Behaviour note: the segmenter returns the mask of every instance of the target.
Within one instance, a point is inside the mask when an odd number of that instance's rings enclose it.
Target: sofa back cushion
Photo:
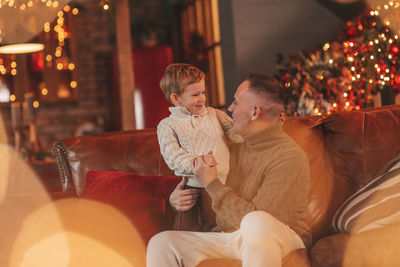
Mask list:
[[[86,175],[89,170],[104,171],[117,171],[147,175],[173,175],[173,173],[166,165],[160,153],[155,129],[146,129],[144,130],[137,130],[121,132],[114,132],[101,135],[89,136],[84,136],[63,140],[64,145],[67,147],[66,152],[67,154],[69,167],[74,189],[78,196],[81,195],[86,183]]]

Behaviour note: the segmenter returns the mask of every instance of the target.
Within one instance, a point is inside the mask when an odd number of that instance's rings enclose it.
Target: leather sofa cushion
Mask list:
[[[136,228],[142,237],[145,244],[154,235],[162,230],[171,229],[173,215],[166,212],[166,205],[169,194],[175,187],[178,183],[180,179],[176,176],[148,176],[112,171],[91,171],[87,172],[86,182],[86,186],[81,197],[83,199],[90,199],[111,205],[124,214],[132,223]]]

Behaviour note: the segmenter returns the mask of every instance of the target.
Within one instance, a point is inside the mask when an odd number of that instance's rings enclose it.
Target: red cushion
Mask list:
[[[166,213],[165,209],[168,197],[170,193],[178,183],[180,179],[176,176],[149,176],[111,171],[88,171],[86,178],[86,186],[81,197],[99,201],[113,206],[123,212],[134,225],[146,243],[155,234],[166,229],[171,229],[172,217]]]

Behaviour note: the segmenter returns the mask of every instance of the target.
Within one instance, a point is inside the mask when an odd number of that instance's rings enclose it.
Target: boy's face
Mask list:
[[[205,91],[205,82],[203,78],[200,82],[194,83],[189,85],[185,87],[184,91],[181,95],[177,95],[176,98],[177,100],[175,104],[184,107],[189,110],[192,114],[197,115],[199,115],[204,112],[206,100]]]

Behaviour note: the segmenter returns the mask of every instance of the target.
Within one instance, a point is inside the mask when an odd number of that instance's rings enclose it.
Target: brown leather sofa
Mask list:
[[[400,106],[387,106],[385,107],[318,116],[286,118],[284,129],[304,150],[310,160],[311,174],[311,188],[308,207],[308,222],[312,230],[314,245],[310,251],[298,250],[291,253],[283,259],[283,266],[397,266],[400,262],[400,225],[395,225],[352,236],[344,233],[331,233],[331,220],[338,208],[348,197],[375,177],[382,167],[400,152]],[[58,160],[63,191],[74,191],[79,197],[85,186],[85,176],[88,170],[113,170],[141,174],[168,175],[172,174],[160,156],[155,129],[110,133],[94,136],[86,136],[62,140],[55,144],[54,151]],[[201,263],[200,266],[240,266],[240,262],[214,260]]]

